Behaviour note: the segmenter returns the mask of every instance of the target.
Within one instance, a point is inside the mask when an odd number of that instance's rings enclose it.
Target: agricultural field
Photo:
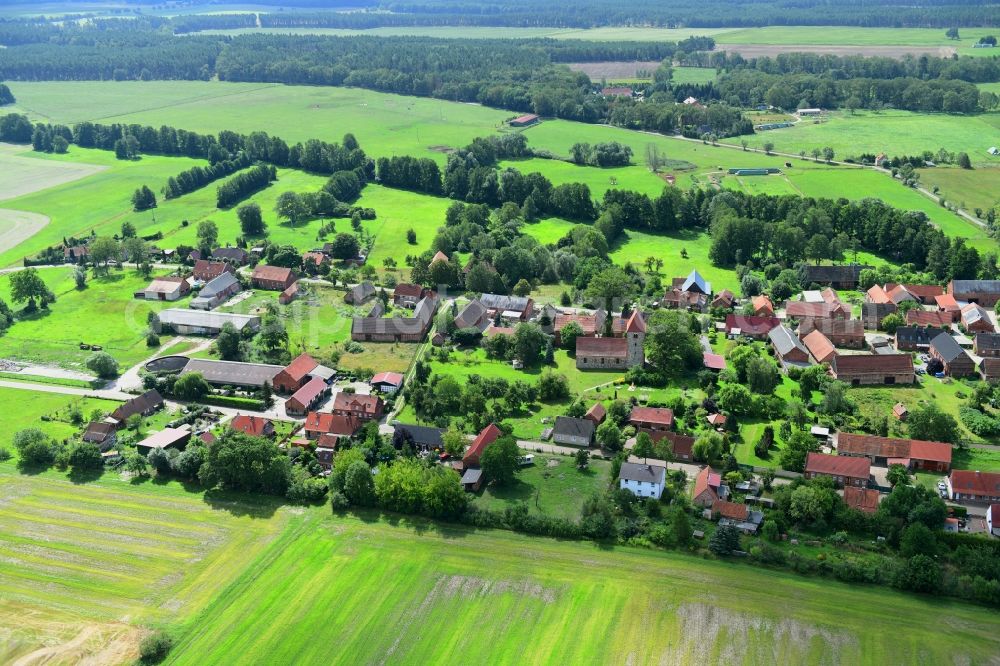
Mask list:
[[[952,167],[923,169],[919,170],[921,184],[928,189],[939,188],[939,194],[947,200],[973,213],[976,207],[985,211],[1000,203],[1000,159],[998,159],[998,166],[994,168],[981,168],[968,170]]]
[[[171,302],[157,302],[133,299],[133,293],[144,288],[150,282],[131,267],[120,270],[112,269],[108,275],[89,278],[85,290],[76,290],[72,266],[39,268],[39,274],[57,297],[47,310],[21,316],[0,339],[0,357],[44,364],[64,366],[79,371],[91,352],[78,349],[81,342],[100,346],[117,360],[124,370],[152,353],[147,347],[144,334],[148,328],[147,314],[171,307],[187,307],[187,299]],[[10,304],[9,275],[0,276],[0,297]]]
[[[806,578],[681,555],[550,540],[498,531],[477,531],[408,520],[330,515],[328,507],[291,509],[232,495],[191,493],[175,482],[131,484],[109,474],[95,483],[77,486],[55,471],[32,477],[19,477],[8,462],[0,465],[4,502],[0,515],[4,560],[18,564],[0,573],[0,661],[47,655],[51,660],[127,663],[135,658],[137,640],[147,628],[168,628],[178,640],[166,663],[382,662],[388,659],[424,663],[471,657],[501,663],[660,661],[697,664],[714,658],[750,662],[831,660],[836,663],[942,662],[955,658],[981,664],[1000,648],[990,621],[972,606]],[[491,625],[500,641],[480,641],[472,628]]]

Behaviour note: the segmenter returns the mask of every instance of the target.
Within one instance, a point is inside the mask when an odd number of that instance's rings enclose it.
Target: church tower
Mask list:
[[[625,337],[627,341],[627,367],[642,366],[645,360],[644,351],[644,341],[646,333],[646,324],[643,316],[637,309],[631,315],[626,324],[625,331]]]

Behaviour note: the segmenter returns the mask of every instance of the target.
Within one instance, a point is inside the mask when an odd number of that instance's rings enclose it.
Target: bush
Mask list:
[[[99,377],[105,379],[115,378],[119,372],[118,362],[106,352],[96,352],[89,357],[86,362],[86,366]]]
[[[6,461],[11,459],[12,455],[10,451],[6,448],[0,446],[0,462]]]
[[[988,415],[977,409],[969,407],[963,407],[959,410],[962,423],[973,433],[981,437],[993,437],[1000,433],[1000,422],[995,418]]]
[[[149,664],[153,664],[158,663],[164,659],[173,646],[173,641],[170,636],[161,631],[156,631],[143,638],[140,644],[140,659],[142,663]]]

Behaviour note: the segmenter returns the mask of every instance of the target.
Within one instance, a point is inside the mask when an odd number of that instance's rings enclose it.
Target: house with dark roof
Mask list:
[[[96,421],[89,423],[82,436],[83,441],[97,445],[102,452],[106,451],[112,448],[116,441],[116,425],[112,423]]]
[[[900,351],[916,351],[920,349],[926,349],[930,344],[931,338],[940,332],[936,329],[912,326],[897,327],[894,338],[895,342],[895,348]]]
[[[637,497],[650,497],[659,500],[665,486],[666,466],[647,462],[638,463],[628,462],[621,463],[619,478],[619,488],[630,492]]]
[[[964,500],[982,502],[995,502],[1000,501],[1000,473],[965,470],[952,470],[946,482],[949,498],[958,501]]]
[[[393,427],[393,443],[396,448],[402,448],[407,442],[417,451],[439,450],[443,449],[442,435],[445,430],[438,428],[407,424],[395,423]]]
[[[300,282],[296,281],[279,294],[278,300],[279,304],[286,305],[296,299],[299,295],[300,289]]]
[[[136,444],[137,451],[141,454],[146,455],[154,449],[158,449],[162,450],[170,448],[181,450],[184,449],[192,434],[189,426],[185,426],[180,428],[165,428],[162,430],[151,434],[143,440]]]
[[[808,286],[814,284],[828,286],[838,289],[857,289],[861,271],[872,268],[871,266],[861,265],[821,266],[802,264],[799,270],[801,284]]]
[[[849,355],[837,354],[831,360],[830,374],[836,379],[853,385],[900,384],[911,384],[916,380],[911,356],[907,354],[867,354]]]
[[[484,293],[478,299],[488,312],[491,320],[499,314],[504,319],[510,321],[527,321],[532,317],[534,309],[534,301],[529,297],[509,296],[505,295]]]
[[[939,285],[910,284],[898,285],[886,284],[887,290],[891,291],[896,287],[900,286],[917,301],[924,305],[935,305],[935,297],[944,294],[944,289]]]
[[[835,318],[844,319],[849,319],[851,315],[848,307],[842,304],[816,303],[797,301],[786,301],[785,308],[785,315],[786,319],[791,319],[802,320],[806,318],[821,319],[831,319]]]
[[[725,329],[727,337],[746,337],[758,340],[767,339],[769,331],[781,324],[777,318],[771,317],[745,316],[742,315],[728,314],[725,320]]]
[[[306,353],[302,353],[284,368],[274,376],[273,385],[274,390],[280,393],[292,394],[304,385],[310,378],[310,373],[319,366],[318,362]]]
[[[783,326],[772,328],[768,335],[772,345],[779,360],[784,364],[810,364],[809,352],[795,333]]]
[[[149,416],[164,407],[164,401],[161,395],[154,388],[138,396],[127,401],[114,410],[109,416],[116,421],[119,428],[122,427],[129,417],[135,414],[139,414],[143,416]]]
[[[772,318],[774,315],[774,307],[769,297],[765,295],[759,295],[754,297],[751,301],[755,316],[760,317]]]
[[[238,414],[229,424],[230,429],[257,437],[272,437],[275,433],[275,428],[273,422],[269,419],[263,417],[251,415]]]
[[[957,301],[964,301],[992,307],[1000,300],[1000,280],[953,280],[948,283],[946,293],[951,296]]]
[[[941,332],[930,341],[929,352],[932,357],[941,361],[944,366],[944,370],[947,375],[958,377],[970,376],[975,374],[976,369],[973,361],[952,336],[945,332]]]
[[[630,416],[630,424],[638,430],[659,431],[667,431],[672,430],[674,423],[674,415],[672,410],[668,408],[657,408],[636,406],[632,408]]]
[[[711,507],[717,501],[721,499],[725,499],[729,496],[728,487],[723,484],[721,474],[706,466],[700,470],[695,479],[692,495],[692,504],[705,508]]]
[[[431,291],[417,305],[413,312],[413,317],[408,318],[396,317],[387,318],[383,317],[353,317],[352,322],[351,339],[357,341],[380,342],[422,342],[433,324],[433,317],[438,305],[438,297]]]
[[[953,320],[951,313],[939,311],[930,311],[918,309],[912,309],[906,312],[905,322],[907,326],[926,327],[937,328],[942,329],[950,327]]]
[[[464,454],[462,461],[465,468],[472,467],[478,467],[483,453],[489,445],[498,440],[503,434],[496,424],[491,423],[487,426],[478,434]]]
[[[874,330],[880,328],[884,319],[890,314],[895,313],[898,308],[894,303],[889,302],[883,303],[865,302],[861,304],[861,318],[864,328]]]
[[[364,421],[378,419],[383,415],[384,404],[380,396],[372,395],[362,395],[343,392],[339,392],[335,397],[332,409],[332,413],[345,416],[352,416]]]
[[[995,328],[986,309],[975,303],[969,303],[961,308],[960,313],[961,318],[960,323],[965,330],[970,333],[987,333],[994,332]]]
[[[267,264],[259,264],[254,269],[252,273],[251,280],[253,286],[258,289],[276,291],[282,292],[289,288],[297,279],[292,269],[284,267],[265,265]]]
[[[952,460],[952,446],[947,443],[909,439],[881,437],[871,435],[840,432],[837,436],[837,454],[843,456],[866,457],[873,464],[886,467],[892,464],[901,464],[910,469],[935,472],[946,472],[950,469]]]
[[[457,329],[474,328],[482,330],[490,321],[487,310],[483,304],[475,298],[461,309],[455,317],[455,325]]]
[[[372,389],[384,394],[395,394],[403,386],[404,377],[402,374],[393,372],[381,372],[374,375],[369,382]]]
[[[345,302],[355,305],[360,305],[375,297],[376,291],[374,284],[369,281],[363,281],[350,289],[345,295]]]
[[[175,301],[187,295],[190,291],[191,286],[186,278],[177,276],[164,276],[162,277],[153,278],[149,285],[143,290],[134,292],[133,298],[156,301]]]
[[[801,337],[815,330],[819,330],[835,347],[861,349],[865,343],[864,326],[861,320],[834,318],[822,319],[806,318],[800,321],[798,332]]]
[[[837,486],[848,486],[867,487],[870,475],[870,463],[868,458],[831,455],[812,452],[808,453],[803,476],[808,479],[823,476],[831,477]]]
[[[987,332],[983,333],[977,333],[974,339],[973,350],[976,355],[983,357],[1000,357],[1000,333]]]
[[[589,447],[592,443],[596,427],[593,421],[585,418],[574,418],[566,416],[557,416],[553,430],[553,441],[557,444],[582,447]]]
[[[227,263],[219,261],[214,262],[202,259],[198,259],[195,263],[193,270],[193,275],[194,279],[207,282],[219,276],[224,272],[236,273],[234,267]]]

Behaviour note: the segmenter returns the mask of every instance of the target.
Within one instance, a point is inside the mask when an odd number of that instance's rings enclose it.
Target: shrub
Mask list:
[[[170,636],[161,631],[156,631],[143,638],[140,644],[140,659],[142,663],[149,664],[153,664],[158,663],[164,659],[173,646],[173,641]]]

